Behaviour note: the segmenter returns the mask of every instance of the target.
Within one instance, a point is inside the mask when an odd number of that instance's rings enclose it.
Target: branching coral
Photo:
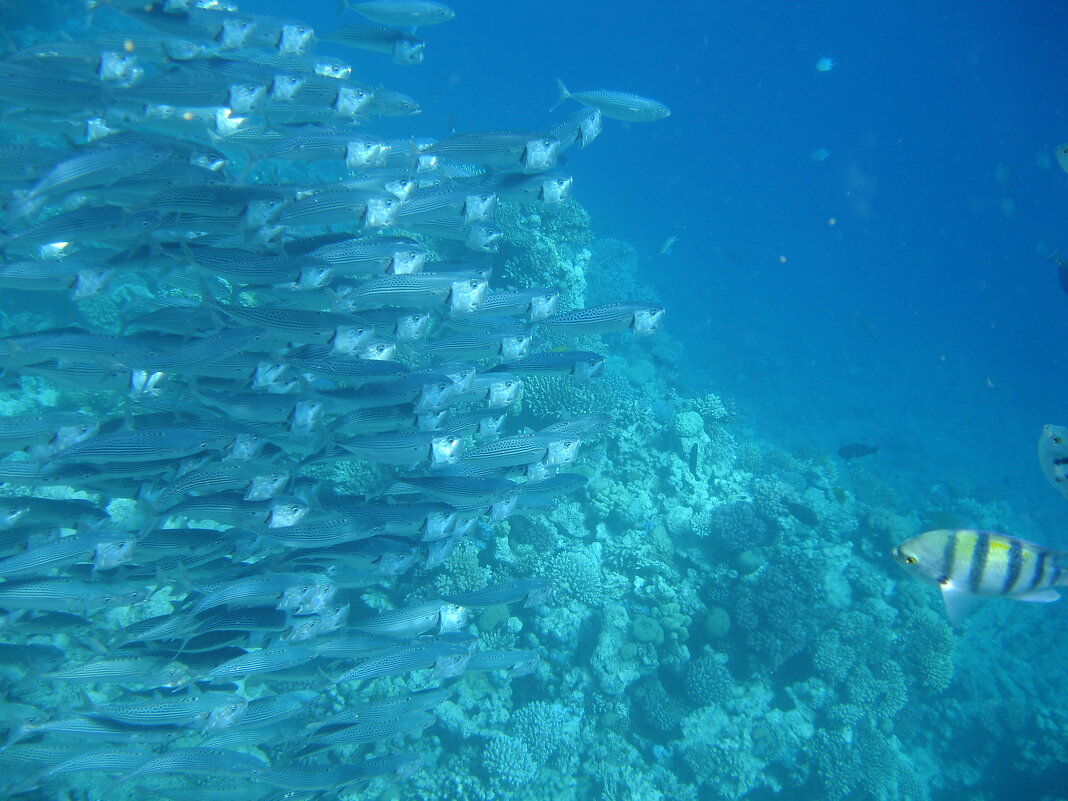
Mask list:
[[[581,712],[565,707],[562,703],[556,702],[534,701],[519,708],[513,715],[511,725],[513,733],[523,742],[534,761],[539,765],[544,765],[559,749],[572,747],[577,739],[582,719]]]
[[[604,592],[601,568],[598,560],[589,550],[570,550],[558,553],[549,560],[545,569],[546,576],[552,581],[558,598],[564,601],[573,600],[591,607],[599,607],[604,601]]]
[[[482,751],[482,762],[486,775],[490,782],[511,787],[518,787],[532,780],[537,774],[538,764],[521,738],[499,733],[489,739]]]

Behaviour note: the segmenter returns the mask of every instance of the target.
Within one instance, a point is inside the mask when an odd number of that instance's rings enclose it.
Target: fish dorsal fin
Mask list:
[[[972,596],[964,590],[948,582],[940,585],[948,619],[952,626],[958,628],[962,626],[971,606]]]

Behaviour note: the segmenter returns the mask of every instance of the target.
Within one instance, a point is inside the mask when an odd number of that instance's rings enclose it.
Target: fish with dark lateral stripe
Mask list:
[[[532,354],[510,363],[495,366],[485,372],[506,372],[521,376],[570,376],[577,382],[583,382],[602,375],[604,371],[604,357],[596,353],[585,351],[552,351]]]
[[[546,318],[538,324],[544,328],[561,334],[574,336],[629,331],[639,336],[656,332],[660,327],[664,313],[664,308],[658,305],[639,303],[613,303],[574,310]]]

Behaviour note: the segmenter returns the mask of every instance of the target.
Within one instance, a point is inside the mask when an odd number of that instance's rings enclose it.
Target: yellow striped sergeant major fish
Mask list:
[[[1062,597],[1055,587],[1068,585],[1068,554],[1007,535],[970,529],[939,529],[925,532],[902,543],[892,551],[893,557],[906,571],[927,583],[938,586],[941,591],[949,621],[956,626],[962,622],[973,597],[996,597],[1035,602],[1054,602]]]

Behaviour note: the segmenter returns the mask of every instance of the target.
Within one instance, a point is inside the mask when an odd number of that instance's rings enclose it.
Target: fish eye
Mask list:
[[[914,556],[909,555],[904,557],[905,564],[910,565],[916,564],[917,560]]]
[[[1060,435],[1056,435],[1051,438],[1052,443],[1055,445],[1059,445],[1063,443],[1063,439]]]

